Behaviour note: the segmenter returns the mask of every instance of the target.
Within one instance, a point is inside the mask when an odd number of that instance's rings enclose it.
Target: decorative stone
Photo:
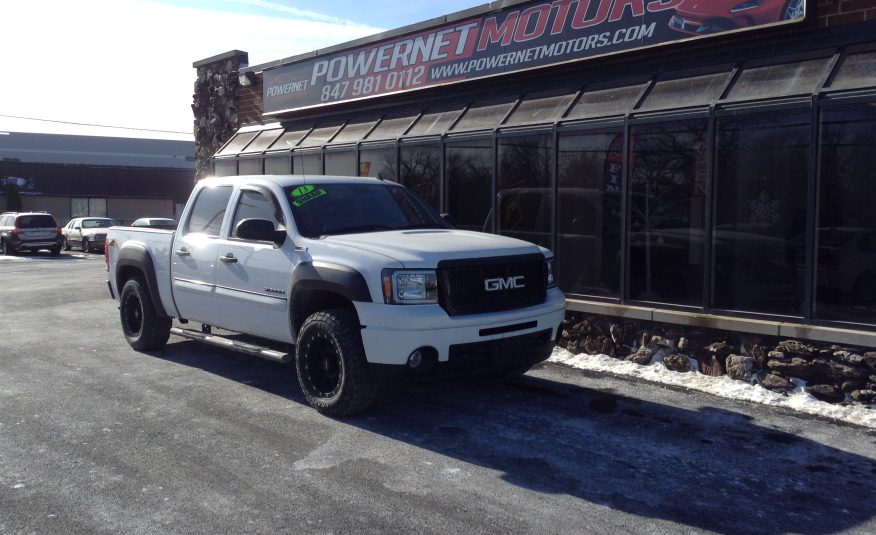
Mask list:
[[[655,345],[645,345],[638,349],[635,354],[626,357],[626,360],[642,365],[646,365],[650,364],[652,358],[660,348]]]
[[[867,389],[863,390],[857,390],[853,391],[850,395],[853,400],[863,403],[867,404],[871,404],[876,403],[876,391]]]
[[[683,337],[682,336],[679,340],[678,345],[678,350],[682,352],[686,352],[690,349],[690,344],[687,338]]]
[[[678,372],[691,372],[691,367],[687,358],[677,354],[664,356],[663,362],[667,369]]]
[[[836,360],[842,363],[854,366],[860,366],[865,364],[863,356],[846,350],[841,350],[833,352],[832,357]]]
[[[865,387],[866,383],[859,381],[846,381],[842,383],[841,388],[844,392],[849,393],[855,390],[861,389]]]
[[[795,340],[786,340],[779,343],[775,350],[794,355],[805,357],[812,357],[817,351],[814,347]]]
[[[768,359],[783,360],[787,359],[788,357],[785,353],[778,351],[772,351],[768,352]]]
[[[723,363],[714,355],[710,355],[698,359],[699,371],[704,375],[717,377],[725,374],[725,368]]]
[[[654,335],[651,339],[651,343],[664,348],[671,348],[675,346],[672,341],[666,338]]]
[[[607,337],[602,337],[602,345],[599,353],[609,356],[613,356],[612,357],[616,356],[615,348],[615,344],[611,339]]]
[[[734,352],[732,347],[725,342],[717,342],[712,344],[707,348],[709,352],[715,355],[721,360],[725,360],[727,356],[728,356]]]
[[[621,334],[621,329],[619,325],[615,323],[611,323],[609,327],[610,336],[615,345],[619,345],[622,343]]]
[[[743,347],[747,356],[754,358],[754,365],[755,369],[762,369],[766,367],[768,359],[767,357],[767,353],[761,345],[757,344],[743,346]]]
[[[790,361],[782,361],[772,360],[767,364],[771,370],[777,371],[788,377],[797,377],[806,381],[821,384],[833,382],[840,383],[847,380],[860,380],[867,377],[867,372],[861,368],[851,366],[825,359],[819,358],[810,361],[794,356]]]
[[[783,377],[775,374],[769,373],[759,382],[763,387],[772,390],[786,390],[794,388],[794,384]]]
[[[845,401],[845,393],[835,385],[831,384],[817,384],[804,387],[804,391],[810,394],[817,399],[828,402],[837,403]]]
[[[876,370],[876,352],[868,352],[863,355],[863,359],[870,368]]]
[[[736,355],[731,355],[727,357],[726,362],[727,375],[734,379],[742,381],[751,382],[753,376],[752,372],[754,371],[754,359],[751,357]]]

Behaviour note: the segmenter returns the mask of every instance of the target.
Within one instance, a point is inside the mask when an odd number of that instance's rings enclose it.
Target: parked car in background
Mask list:
[[[27,251],[34,252],[41,249],[48,249],[53,256],[60,254],[63,239],[61,230],[53,216],[45,212],[7,212],[0,215],[0,254],[11,255]]]
[[[136,227],[142,227],[155,228],[169,230],[175,230],[177,226],[177,222],[173,219],[167,218],[141,218],[134,221],[131,226]]]
[[[73,218],[62,230],[65,250],[70,250],[73,246],[81,248],[83,252],[89,252],[93,250],[103,251],[106,235],[106,229],[112,226],[119,226],[118,222],[110,218],[98,217]]]

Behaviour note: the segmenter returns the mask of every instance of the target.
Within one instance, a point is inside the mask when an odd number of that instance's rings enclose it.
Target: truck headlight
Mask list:
[[[384,270],[382,274],[384,299],[386,304],[433,304],[438,302],[438,288],[436,271],[432,270]]]
[[[545,260],[545,270],[546,286],[548,289],[553,288],[557,286],[556,273],[556,260],[554,256]]]

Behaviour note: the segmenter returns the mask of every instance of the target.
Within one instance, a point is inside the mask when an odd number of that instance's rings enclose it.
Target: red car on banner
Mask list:
[[[805,12],[805,0],[685,0],[676,10],[670,21],[669,27],[677,31],[694,35],[709,34],[776,22],[803,19]]]

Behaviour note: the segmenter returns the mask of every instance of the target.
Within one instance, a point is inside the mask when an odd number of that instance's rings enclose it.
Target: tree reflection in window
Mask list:
[[[446,145],[446,178],[445,193],[446,197],[445,208],[453,217],[455,226],[460,229],[492,232],[492,224],[490,220],[491,197],[494,162],[493,139],[488,139],[451,142]]]
[[[630,299],[688,305],[701,305],[703,298],[705,191],[708,166],[706,143],[707,121],[698,119],[634,127],[631,131],[632,150],[630,154],[629,245],[629,295]]]
[[[440,167],[442,150],[440,145],[414,145],[410,146],[402,146],[400,150],[400,182],[417,195],[436,210],[440,210],[439,194],[440,184]]]

